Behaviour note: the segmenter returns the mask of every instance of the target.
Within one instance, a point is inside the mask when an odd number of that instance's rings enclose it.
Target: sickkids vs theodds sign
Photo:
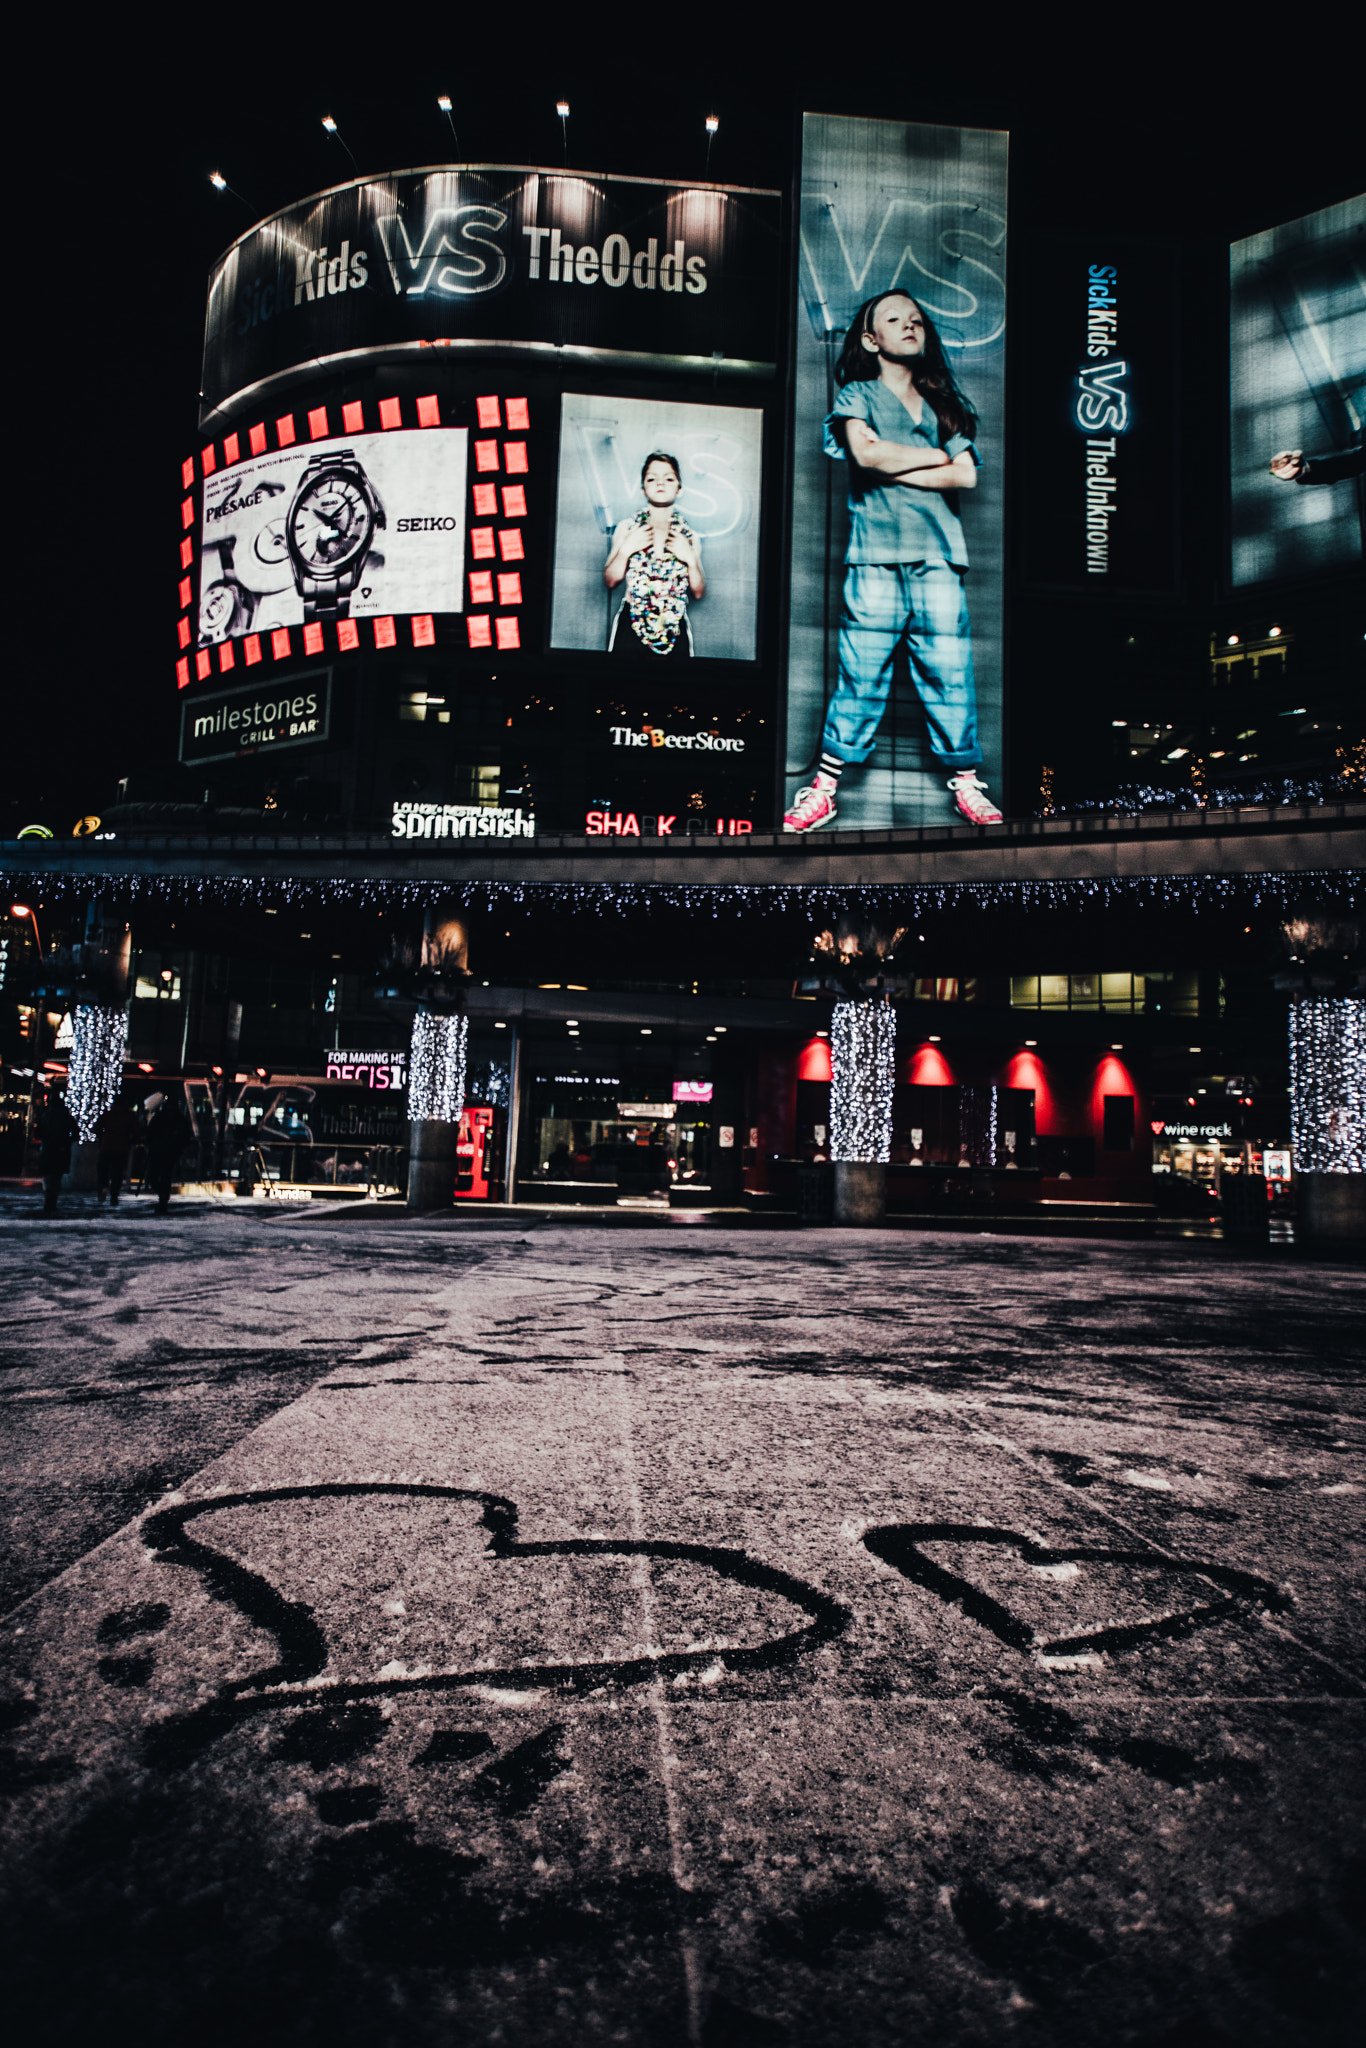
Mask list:
[[[354,182],[284,209],[238,240],[217,265],[210,281],[202,387],[205,415],[264,386],[304,360],[320,366],[375,349],[476,346],[499,340],[622,354],[672,367],[693,364],[771,368],[776,361],[780,247],[779,197],[776,193],[485,166],[407,171]]]

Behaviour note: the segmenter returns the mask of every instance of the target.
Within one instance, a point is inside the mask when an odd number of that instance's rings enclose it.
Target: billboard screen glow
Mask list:
[[[1231,583],[1239,587],[1279,578],[1347,569],[1362,557],[1363,485],[1362,425],[1366,401],[1366,197],[1359,197],[1233,244],[1230,253],[1231,518]]]
[[[201,514],[202,561],[197,643],[202,649],[241,634],[261,633],[314,621],[411,613],[459,612],[463,607],[467,432],[461,427],[346,435],[254,455],[204,477]]]
[[[964,806],[963,777],[986,780],[999,800],[1001,763],[1005,263],[1007,139],[1003,133],[809,114],[803,120],[796,339],[790,637],[787,684],[787,795],[790,830],[951,822]],[[830,802],[815,806],[796,791],[829,785]]]
[[[753,408],[565,393],[562,404],[551,646],[653,660],[678,655],[752,661],[756,648],[763,411]]]

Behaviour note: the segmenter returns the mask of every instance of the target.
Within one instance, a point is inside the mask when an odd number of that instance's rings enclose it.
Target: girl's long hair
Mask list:
[[[878,294],[862,304],[847,331],[835,373],[839,386],[878,377],[879,356],[863,347],[863,335],[872,333],[872,322],[879,307],[891,297],[903,297],[917,307],[925,326],[925,340],[921,355],[906,360],[914,387],[929,402],[937,417],[941,447],[957,434],[971,439],[977,430],[978,415],[953,378],[937,328],[923,305],[908,292],[900,288]]]

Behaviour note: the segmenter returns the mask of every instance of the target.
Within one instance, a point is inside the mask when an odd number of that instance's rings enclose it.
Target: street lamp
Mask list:
[[[26,1169],[33,1128],[37,1095],[42,1068],[41,1048],[46,990],[40,994],[34,1010],[33,1069],[21,1160],[21,1173]],[[16,902],[11,905],[11,915],[21,922],[27,919],[32,922],[40,967],[42,959],[41,939],[34,909],[29,905]]]
[[[32,922],[40,959],[42,955],[41,939],[34,910],[30,906],[20,903],[14,903],[11,907],[11,915],[21,921],[27,919]]]

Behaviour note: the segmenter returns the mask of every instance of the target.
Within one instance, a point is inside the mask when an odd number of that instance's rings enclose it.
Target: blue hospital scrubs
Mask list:
[[[850,526],[839,649],[839,680],[826,713],[822,748],[844,762],[862,762],[871,755],[890,691],[897,652],[903,644],[925,715],[934,759],[955,772],[977,766],[984,759],[977,739],[975,682],[964,581],[968,564],[962,526],[950,493],[917,490],[856,466],[833,427],[838,419],[861,418],[885,441],[938,447],[938,421],[926,399],[920,426],[880,378],[846,385],[825,424],[825,453],[848,463]],[[944,445],[950,459],[966,452],[979,461],[974,443],[959,434]]]

